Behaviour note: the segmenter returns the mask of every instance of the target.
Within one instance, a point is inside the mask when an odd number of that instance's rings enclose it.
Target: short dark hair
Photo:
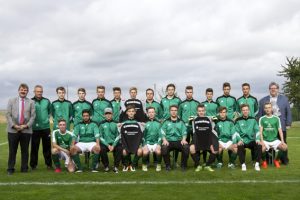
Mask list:
[[[205,105],[203,104],[199,104],[197,107],[197,111],[198,109],[199,108],[205,108]]]
[[[99,86],[98,87],[97,85],[96,90],[101,89],[105,90],[105,86],[101,85]]]
[[[148,91],[152,91],[154,95],[154,90],[152,88],[148,88],[147,90],[146,88],[146,94]]]
[[[66,120],[62,118],[58,120],[58,124],[61,122],[65,122],[66,124]]]
[[[211,92],[213,93],[213,89],[211,88],[207,88],[206,91],[206,93]]]
[[[137,87],[132,87],[129,89],[129,93],[130,92],[133,90],[135,90],[137,93]]]
[[[267,105],[271,105],[272,107],[272,103],[270,102],[266,102],[265,104],[264,102],[264,107]]]
[[[250,84],[248,83],[244,83],[243,82],[242,87],[247,86],[250,88]]]
[[[27,89],[29,92],[29,88],[27,84],[25,83],[21,83],[18,88],[19,91],[21,88]]]
[[[131,104],[126,107],[126,112],[131,109],[134,109],[135,111],[135,106]]]
[[[113,91],[120,91],[121,93],[121,88],[119,87],[113,87]]]
[[[275,82],[271,82],[269,85],[269,90],[274,84],[277,88],[278,90],[279,88],[279,84]]]
[[[86,93],[86,92],[85,88],[80,88],[76,91],[78,92],[82,92]]]
[[[82,112],[82,116],[84,113],[88,113],[90,116],[90,111],[88,109],[84,109]]]
[[[193,90],[193,86],[186,86],[186,90]]]
[[[175,84],[171,83],[167,85],[166,88],[167,90],[169,87],[173,87],[175,90],[176,88]]]
[[[220,106],[218,110],[220,112],[224,111],[223,110],[227,111],[227,108],[223,106]]]
[[[61,86],[60,86],[56,88],[56,92],[57,94],[59,90],[64,91],[65,93],[65,88]]]
[[[146,109],[147,113],[150,109],[154,109],[156,111],[154,107],[151,106],[147,108]]]
[[[177,108],[178,111],[178,106],[176,105],[171,105],[169,108],[170,111],[172,107],[173,108]]]
[[[231,89],[231,87],[230,83],[226,82],[224,83],[223,84],[223,89],[226,87],[230,87]]]
[[[244,104],[240,105],[240,107],[241,111],[244,107],[248,107],[249,109],[249,105],[247,104]]]

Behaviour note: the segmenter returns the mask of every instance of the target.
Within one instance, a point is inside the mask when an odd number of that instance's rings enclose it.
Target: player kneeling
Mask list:
[[[161,145],[160,147],[161,142],[160,125],[161,127],[160,122],[155,119],[156,114],[155,109],[154,107],[148,107],[147,110],[148,117],[148,121],[145,125],[143,143],[143,163],[142,170],[144,171],[148,171],[147,166],[148,159],[151,152],[156,154],[157,161],[156,170],[157,171],[161,171],[161,159],[162,161],[161,154]]]
[[[266,114],[266,115],[260,118],[259,121],[260,133],[261,141],[263,145],[262,149],[263,153],[263,161],[262,166],[263,168],[267,168],[267,164],[265,155],[267,150],[268,152],[271,148],[272,149],[276,151],[280,150],[278,154],[279,154],[283,151],[287,151],[287,145],[284,141],[283,138],[283,134],[279,117],[276,116],[272,114],[272,104],[267,102],[264,106],[264,110]],[[274,159],[274,164],[276,168],[280,168],[279,160],[280,156],[280,155],[276,155],[278,156]],[[279,133],[280,141],[278,138],[278,132]]]
[[[88,110],[84,110],[82,112],[82,116],[83,120],[82,122],[75,126],[73,144],[71,150],[71,156],[75,163],[77,168],[77,173],[78,173],[82,172],[82,168],[79,156],[79,153],[91,152],[93,153],[93,157],[92,172],[98,172],[96,169],[100,155],[99,156],[100,150],[99,138],[100,136],[99,129],[96,123],[92,122],[91,123],[89,111]],[[79,140],[75,145],[75,140],[79,139]]]
[[[192,143],[190,146],[190,150],[191,156],[195,163],[196,170],[194,171],[198,172],[202,170],[203,169],[207,171],[214,171],[211,167],[211,166],[215,161],[216,156],[218,149],[218,139],[216,135],[214,134],[213,129],[212,121],[207,117],[205,115],[205,105],[201,104],[197,106],[197,110],[198,116],[194,119],[192,120],[193,136]],[[200,164],[200,151],[205,152],[209,152],[210,154],[209,159],[203,167]]]
[[[70,157],[70,148],[72,143],[73,137],[71,132],[66,130],[66,120],[62,119],[58,120],[58,125],[59,129],[53,131],[52,136],[52,158],[56,168],[54,172],[59,173],[61,172],[61,165],[60,160],[65,160],[65,165],[67,168],[69,172],[74,172],[75,168],[75,166],[73,162]]]

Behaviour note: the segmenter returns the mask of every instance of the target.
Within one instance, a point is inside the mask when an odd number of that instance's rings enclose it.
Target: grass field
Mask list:
[[[95,174],[87,171],[81,174],[71,174],[64,172],[60,174],[56,174],[52,171],[47,171],[43,162],[43,158],[40,153],[38,170],[25,174],[19,172],[20,168],[20,158],[17,159],[16,173],[12,176],[7,176],[6,172],[8,151],[6,127],[5,123],[0,123],[0,195],[1,199],[58,199],[130,199],[198,199],[203,198],[207,200],[210,199],[300,199],[300,160],[299,156],[300,150],[300,123],[296,122],[288,133],[288,139],[290,163],[288,166],[283,166],[279,169],[271,167],[265,170],[263,169],[259,172],[254,171],[250,163],[247,164],[248,169],[247,172],[243,172],[238,168],[234,170],[230,170],[225,167],[214,172],[201,172],[195,173],[193,168],[191,157],[189,160],[189,167],[188,171],[183,173],[178,169],[168,173],[164,171],[158,173],[154,171],[153,167],[147,172],[142,172],[140,168],[135,172],[120,172],[119,174],[99,172]],[[227,152],[223,157],[227,159]]]

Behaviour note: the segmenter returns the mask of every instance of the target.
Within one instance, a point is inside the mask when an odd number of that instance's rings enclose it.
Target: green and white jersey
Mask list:
[[[41,130],[48,129],[50,128],[50,124],[49,120],[51,113],[51,103],[49,99],[43,97],[40,99],[35,98],[37,97],[33,97],[32,99],[35,103],[35,108],[36,116],[33,124],[32,127],[33,130]]]
[[[161,142],[161,130],[160,132],[161,125],[159,121],[155,120],[148,120],[150,121],[146,122],[144,130],[143,145],[149,144],[150,145],[159,144],[160,146]]]
[[[97,139],[100,139],[100,134],[98,126],[95,122],[86,123],[80,122],[82,123],[77,124],[74,129],[74,139],[75,141],[88,143],[89,142],[96,142]]]
[[[113,114],[113,120],[117,122],[121,121],[120,120],[120,115],[122,111],[122,101],[121,99],[119,100],[114,99],[110,101],[112,106]]]
[[[72,144],[73,139],[73,135],[72,132],[68,131],[68,129],[65,133],[61,133],[59,129],[52,131],[52,142],[57,144],[59,146],[65,149],[70,150],[70,148]]]
[[[179,108],[179,115],[180,119],[184,122],[186,126],[189,126],[189,121],[190,117],[196,117],[197,115],[197,107],[200,103],[197,101],[193,99],[187,100],[189,99],[187,99],[180,103]]]
[[[269,117],[265,115],[259,119],[259,127],[262,127],[263,129],[263,133],[262,131],[263,136],[263,140],[268,142],[272,142],[273,141],[278,140],[278,130],[281,129],[281,125],[280,118],[277,116],[273,115]]]
[[[161,129],[162,138],[164,138],[168,141],[180,141],[184,138],[182,137],[186,137],[187,133],[187,129],[184,122],[178,118],[176,121],[171,120],[171,117],[163,122]]]
[[[219,105],[220,106],[226,107],[227,109],[227,117],[232,120],[234,119],[237,105],[236,100],[236,98],[232,96],[228,95],[230,96],[221,95],[223,96],[218,97],[216,101]]]
[[[243,96],[237,99],[237,111],[241,117],[241,115],[242,115],[240,107],[242,104],[246,104],[249,105],[250,112],[249,116],[254,117],[257,115],[258,111],[258,102],[256,98],[250,95],[247,97]]]
[[[218,119],[215,123],[215,131],[216,131],[218,135],[219,141],[221,141],[225,143],[229,141],[231,141],[235,144],[236,143],[240,140],[240,136],[239,135],[236,131],[235,126],[233,121],[229,119],[225,119],[225,120]]]
[[[111,102],[104,98],[105,99],[101,99],[97,98],[92,101],[93,113],[92,120],[98,124],[104,120],[105,120],[104,111],[105,108],[112,108]]]
[[[92,104],[89,102],[85,100],[83,101],[79,101],[79,100],[73,103],[73,118],[74,126],[75,126],[81,122],[82,120],[82,111],[85,110],[89,110],[90,116],[92,116],[93,115]]]
[[[216,117],[218,114],[218,107],[219,107],[218,103],[217,103],[213,101],[209,101],[207,100],[201,103],[205,106],[206,114],[207,117]]]
[[[148,102],[146,99],[146,111],[147,109],[147,108],[152,107],[154,107],[156,112],[156,119],[160,121],[161,120],[163,116],[163,112],[162,108],[160,104],[154,100],[152,102]]]
[[[259,128],[258,124],[255,118],[250,116],[247,118],[241,117],[236,120],[235,125],[236,132],[239,134],[242,140],[245,144],[248,144],[253,141],[260,141],[260,137]]]
[[[70,101],[66,100],[61,101],[59,100],[54,100],[56,101],[52,102],[51,110],[53,119],[53,128],[54,130],[58,129],[58,121],[59,119],[63,119],[66,120],[67,130],[70,130],[70,124],[72,120],[73,115],[73,111],[72,104]]]
[[[120,139],[120,134],[118,129],[117,122],[113,121],[108,121],[106,120],[101,122],[99,127],[100,133],[100,139],[101,143],[105,145],[106,146],[110,145],[115,146],[119,143]]]
[[[160,102],[163,112],[162,119],[166,120],[166,119],[170,118],[170,113],[169,109],[171,105],[177,105],[179,108],[179,105],[181,102],[180,98],[179,98],[175,96],[174,95],[172,99],[171,97],[171,99],[166,96],[167,97],[162,98],[161,103]]]

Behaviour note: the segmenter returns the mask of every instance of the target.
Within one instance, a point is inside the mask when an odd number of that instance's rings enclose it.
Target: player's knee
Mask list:
[[[51,153],[54,154],[58,154],[59,152],[60,151],[56,148],[52,148]]]
[[[190,147],[190,152],[191,154],[195,154],[196,152],[195,151],[195,147],[196,146],[192,145]]]
[[[127,152],[124,148],[122,154],[123,152],[123,156],[127,156]]]
[[[77,153],[77,148],[75,146],[71,148],[70,151],[71,156],[72,155],[76,155],[78,152]]]
[[[143,152],[141,148],[139,148],[137,152],[138,157],[139,156],[142,156],[143,154]]]

